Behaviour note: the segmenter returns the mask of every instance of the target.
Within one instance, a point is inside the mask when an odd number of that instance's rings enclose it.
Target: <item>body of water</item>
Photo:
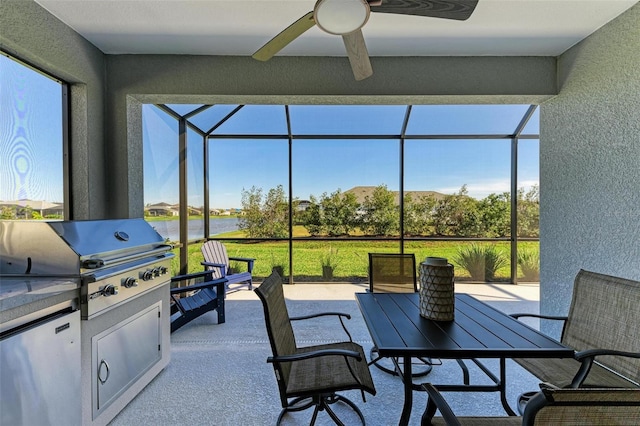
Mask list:
[[[179,241],[179,220],[168,220],[164,221],[153,221],[148,223],[164,238],[168,238],[171,241]],[[210,218],[210,230],[211,236],[238,230],[238,224],[239,222],[237,218]],[[188,223],[188,231],[189,239],[204,238],[204,219],[190,219]]]

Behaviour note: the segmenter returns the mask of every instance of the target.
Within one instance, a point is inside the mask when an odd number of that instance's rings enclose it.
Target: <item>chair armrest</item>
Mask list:
[[[543,319],[554,320],[566,321],[568,318],[567,316],[558,316],[544,315],[528,313],[514,313],[509,315],[512,317],[518,319],[522,317],[531,317]]]
[[[640,353],[622,351],[606,349],[590,349],[577,352],[574,356],[574,358],[582,363],[578,371],[574,377],[570,386],[572,388],[577,388],[581,386],[586,379],[596,357],[604,355],[613,356],[619,356],[636,358],[640,358]]]
[[[229,257],[229,260],[237,261],[242,262],[246,262],[248,271],[249,272],[251,273],[254,265],[255,258],[251,258],[233,257]]]
[[[296,354],[288,355],[272,356],[267,358],[267,363],[286,362],[290,362],[314,358],[318,357],[336,355],[340,356],[356,358],[359,362],[363,359],[358,352],[344,349],[323,349],[321,350],[312,351]]]
[[[343,313],[337,312],[322,312],[324,313],[319,313],[302,316],[292,317],[290,319],[291,321],[298,320],[304,320],[318,317],[327,316],[335,316],[346,317],[347,319],[351,319],[351,318],[350,314]]]
[[[213,275],[212,271],[202,271],[198,272],[181,275],[178,275],[171,278],[171,282],[175,282],[202,277],[206,277],[209,276],[209,278],[205,278],[206,281],[211,281],[213,278],[212,273]]]
[[[561,342],[564,337],[565,329],[567,325],[568,316],[562,316],[546,315],[527,313],[514,313],[509,315],[516,319],[526,317],[530,317],[534,318],[552,320],[563,321],[562,331],[561,332]]]
[[[256,260],[255,258],[251,258],[235,257],[229,257],[229,260],[239,261],[243,262],[252,263]]]
[[[586,358],[595,358],[596,356],[607,355],[612,355],[628,357],[636,358],[640,358],[640,353],[632,352],[628,352],[615,350],[605,349],[587,349],[589,350],[579,351],[575,353],[575,359],[581,361]]]
[[[227,275],[227,266],[224,264],[215,263],[203,261],[201,263],[202,266],[213,268],[218,268],[220,272],[223,277]]]
[[[216,280],[207,281],[188,286],[182,287],[178,287],[170,289],[170,295],[185,293],[185,292],[199,290],[205,288],[210,288],[216,285],[218,291],[224,291],[224,285],[228,280],[224,278],[214,279]]]
[[[430,383],[423,383],[422,388],[428,393],[428,398],[427,407],[422,417],[422,424],[427,425],[431,424],[431,420],[435,414],[436,410],[440,410],[442,416],[448,426],[460,426],[461,424],[458,420],[447,402],[439,391]]]
[[[223,268],[227,266],[224,264],[215,263],[203,261],[202,260],[201,265],[211,267]]]
[[[320,317],[325,316],[337,316],[339,319],[342,327],[348,337],[350,342],[354,341],[353,340],[351,335],[346,327],[345,322],[344,324],[343,318],[351,319],[351,316],[349,314],[337,312],[325,312],[323,313],[319,313],[303,316],[291,317],[290,320],[292,321],[303,320]]]

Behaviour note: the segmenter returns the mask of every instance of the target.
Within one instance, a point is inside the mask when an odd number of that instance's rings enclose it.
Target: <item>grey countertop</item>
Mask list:
[[[9,276],[0,276],[0,323],[5,323],[18,317],[26,315],[75,298],[79,298],[79,280],[73,278]]]

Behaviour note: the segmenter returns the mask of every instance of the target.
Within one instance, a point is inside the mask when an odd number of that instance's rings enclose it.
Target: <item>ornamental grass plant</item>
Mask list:
[[[538,282],[540,278],[540,260],[539,251],[535,250],[527,249],[523,249],[518,251],[518,264],[520,268],[523,275],[525,281]]]
[[[491,245],[484,245],[473,243],[459,249],[453,260],[457,264],[462,268],[468,271],[472,280],[481,281],[493,281],[495,277],[497,270],[507,265],[507,258],[504,252]]]

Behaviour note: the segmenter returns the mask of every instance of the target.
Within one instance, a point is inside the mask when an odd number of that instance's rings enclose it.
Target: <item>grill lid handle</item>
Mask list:
[[[91,259],[83,261],[83,268],[88,269],[96,269],[104,266],[105,262],[101,259]]]
[[[97,258],[90,259],[84,260],[82,264],[85,269],[95,269],[127,261],[130,261],[138,259],[147,257],[164,255],[168,251],[173,250],[173,245],[163,244],[151,250],[140,252],[132,255],[124,256],[111,260],[105,260]]]

